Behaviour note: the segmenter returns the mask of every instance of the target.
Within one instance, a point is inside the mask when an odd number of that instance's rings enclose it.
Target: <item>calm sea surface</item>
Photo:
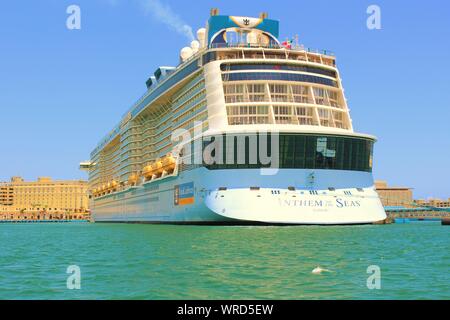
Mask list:
[[[450,227],[441,226],[439,222],[418,222],[401,225],[325,227],[312,226],[288,227],[241,227],[142,225],[73,223],[47,224],[0,224],[0,299],[235,299],[441,299],[450,299]],[[66,285],[67,269],[72,264],[81,268],[81,290],[69,290]],[[381,290],[367,289],[367,269],[371,264],[381,267]],[[310,272],[319,265],[331,271],[316,275]]]

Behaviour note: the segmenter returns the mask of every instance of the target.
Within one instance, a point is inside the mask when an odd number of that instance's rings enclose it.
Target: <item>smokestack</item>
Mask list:
[[[219,9],[217,8],[212,8],[210,11],[210,15],[213,16],[219,15]]]

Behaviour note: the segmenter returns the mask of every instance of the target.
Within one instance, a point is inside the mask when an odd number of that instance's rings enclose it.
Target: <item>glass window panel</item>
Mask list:
[[[337,81],[317,76],[302,74],[289,73],[267,72],[239,72],[237,73],[227,73],[222,75],[223,82],[232,81],[257,80],[275,80],[290,81],[303,82],[316,83],[334,87],[338,87]]]
[[[346,137],[332,136],[325,136],[298,134],[282,134],[279,136],[280,146],[280,168],[297,168],[318,169],[353,170],[370,172],[373,147],[373,141],[367,139]],[[234,159],[233,163],[207,166],[209,169],[220,168],[258,168],[262,165],[249,164],[249,142],[255,139],[247,139],[245,151],[246,160],[245,164],[237,164],[237,142],[236,137],[227,137],[222,140],[231,139],[235,140],[235,148],[225,145],[222,152],[227,152],[230,159]],[[270,155],[270,137],[267,141]],[[260,164],[260,158],[257,162]]]
[[[330,70],[322,68],[306,66],[285,64],[265,64],[256,63],[252,64],[221,64],[221,71],[229,71],[252,70],[277,70],[298,71],[303,72],[314,73],[324,75],[335,78],[336,76],[335,71]]]

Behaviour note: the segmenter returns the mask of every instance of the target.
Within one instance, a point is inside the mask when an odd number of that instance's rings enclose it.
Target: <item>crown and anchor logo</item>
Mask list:
[[[250,20],[246,18],[243,19],[243,24],[247,26],[250,24]]]

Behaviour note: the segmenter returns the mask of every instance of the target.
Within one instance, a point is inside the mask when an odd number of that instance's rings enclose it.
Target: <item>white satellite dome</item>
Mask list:
[[[206,36],[206,30],[205,28],[201,28],[197,30],[197,37],[200,44],[200,47],[203,47],[207,44],[205,44]]]
[[[191,43],[191,48],[194,54],[195,53],[199,50],[200,45],[199,41],[195,40],[194,39]]]
[[[188,47],[185,47],[181,49],[180,56],[183,62],[184,61],[185,61],[193,55],[193,51],[192,48]]]

